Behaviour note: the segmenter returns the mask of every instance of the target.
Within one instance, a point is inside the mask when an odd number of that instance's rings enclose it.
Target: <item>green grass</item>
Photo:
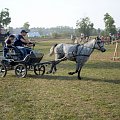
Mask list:
[[[26,78],[16,78],[13,71],[8,71],[6,78],[0,78],[0,120],[119,120],[120,118],[120,62],[116,62],[111,60],[114,50],[115,45],[106,45],[107,50],[104,54],[96,50],[92,55],[87,63],[86,63],[81,72],[82,80],[77,80],[77,75],[70,76],[66,73],[75,69],[75,63],[67,61],[61,63],[57,66],[58,70],[56,74],[45,75],[41,77],[37,76],[32,72],[28,71],[28,74]],[[41,51],[45,54],[42,61],[46,61],[53,60],[54,56],[50,58],[48,55],[51,45],[55,43],[66,42],[70,42],[67,40],[51,40],[49,41],[42,41],[36,44],[36,49]],[[49,66],[45,69],[49,69]]]

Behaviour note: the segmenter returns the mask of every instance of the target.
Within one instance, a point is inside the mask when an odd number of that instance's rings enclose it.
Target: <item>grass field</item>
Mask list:
[[[34,73],[29,71],[26,78],[16,78],[13,71],[8,71],[6,78],[0,78],[0,120],[120,120],[120,62],[116,61],[116,62],[111,60],[114,51],[115,45],[111,44],[112,45],[106,45],[107,52],[103,53],[99,51],[95,50],[91,56],[89,60],[83,68],[81,74],[83,80],[77,80],[77,75],[69,76],[67,72],[75,70],[75,63],[67,61],[61,63],[57,66],[58,70],[56,74],[45,75],[41,77],[34,75]],[[44,57],[42,61],[46,61],[53,60],[54,56],[50,58],[48,55],[50,47],[55,43],[60,43],[65,42],[69,44],[70,40],[55,40],[41,41],[36,43],[35,51],[36,49],[44,53]],[[46,66],[46,71],[48,70],[50,66]]]

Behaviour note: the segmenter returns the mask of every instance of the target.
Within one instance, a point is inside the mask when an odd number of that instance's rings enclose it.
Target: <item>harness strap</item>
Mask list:
[[[78,44],[76,47],[75,54],[73,52],[73,55],[74,57],[79,56],[85,56],[89,57],[90,55],[81,54],[77,55],[78,47],[81,46],[82,46],[81,50],[82,51],[82,50],[85,46],[82,44],[83,45]],[[95,48],[91,48],[89,49],[93,49]],[[89,48],[88,46],[87,48]],[[81,52],[80,52],[80,53],[81,53]]]
[[[76,46],[75,53],[77,56],[78,47],[82,45],[78,44]],[[83,48],[82,46],[82,48],[81,51]]]
[[[75,56],[85,56],[89,57],[91,55],[80,54]]]

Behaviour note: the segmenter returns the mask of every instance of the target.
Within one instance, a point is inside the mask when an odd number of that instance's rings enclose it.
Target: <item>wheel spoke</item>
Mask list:
[[[25,77],[27,73],[27,69],[25,65],[24,64],[21,64],[17,65],[15,69],[15,73],[17,77]]]
[[[0,64],[0,75],[1,77],[5,77],[7,73],[7,71],[6,67],[2,64]]]
[[[37,75],[43,75],[45,72],[45,66],[43,65],[36,65],[34,68],[34,73]]]

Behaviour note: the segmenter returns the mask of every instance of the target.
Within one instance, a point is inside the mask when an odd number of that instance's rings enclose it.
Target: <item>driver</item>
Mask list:
[[[21,30],[21,33],[17,35],[15,41],[14,42],[14,46],[15,46],[21,51],[23,55],[23,60],[27,54],[30,54],[31,50],[30,48],[24,47],[26,46],[30,47],[34,44],[29,41],[30,40],[25,39],[25,35],[26,36],[28,32],[24,30]]]

